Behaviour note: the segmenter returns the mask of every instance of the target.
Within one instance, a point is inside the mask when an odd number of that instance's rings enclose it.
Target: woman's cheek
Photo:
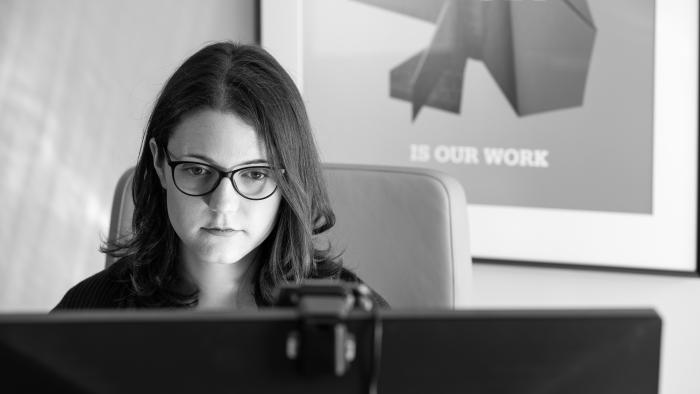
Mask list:
[[[186,239],[192,236],[201,225],[197,217],[199,209],[195,203],[194,199],[184,195],[178,196],[173,193],[169,193],[167,199],[168,213],[170,221],[175,231],[181,239]]]

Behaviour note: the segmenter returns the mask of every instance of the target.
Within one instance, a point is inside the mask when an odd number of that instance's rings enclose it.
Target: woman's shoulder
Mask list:
[[[368,285],[353,272],[344,267],[340,270],[339,279],[344,282],[355,283],[361,284],[367,286],[371,293],[371,297],[374,305],[382,309],[387,309],[391,307],[386,300],[377,292]]]
[[[68,290],[62,299],[52,311],[79,309],[110,309],[120,307],[121,301],[129,294],[130,286],[127,272],[130,266],[128,258],[123,258],[110,266],[83,280]]]

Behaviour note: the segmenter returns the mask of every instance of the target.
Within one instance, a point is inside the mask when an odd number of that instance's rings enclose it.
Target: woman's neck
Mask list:
[[[253,280],[255,255],[252,253],[235,263],[228,264],[205,262],[184,256],[181,260],[181,266],[184,270],[184,274],[196,287],[199,291],[197,309],[232,309],[255,308],[255,304],[253,292]]]

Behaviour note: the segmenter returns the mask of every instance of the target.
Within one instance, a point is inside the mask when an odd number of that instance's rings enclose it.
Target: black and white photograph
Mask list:
[[[700,269],[698,239],[700,160],[700,4],[691,0],[0,0],[0,335],[0,393],[499,393],[686,394],[700,392],[694,367],[700,363]]]

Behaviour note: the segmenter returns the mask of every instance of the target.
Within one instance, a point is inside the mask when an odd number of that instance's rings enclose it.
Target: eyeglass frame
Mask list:
[[[240,192],[233,177],[237,172],[253,168],[264,168],[272,170],[273,172],[278,171],[282,174],[286,173],[284,168],[277,168],[267,165],[255,165],[247,166],[228,171],[223,171],[215,167],[211,164],[191,161],[174,161],[170,158],[171,154],[167,148],[162,148],[165,153],[166,161],[171,169],[171,177],[176,188],[182,193],[189,196],[196,197],[204,196],[213,192],[218,188],[223,178],[228,178],[237,194],[246,199],[254,201],[258,201],[266,199],[273,195],[278,189],[279,185],[276,183],[275,188],[267,196],[260,198],[252,198],[247,196]],[[199,194],[191,194],[184,191],[180,188],[175,180],[175,167],[181,164],[190,164],[203,165],[216,171],[218,175],[218,179],[215,181],[211,190],[205,193]]]

